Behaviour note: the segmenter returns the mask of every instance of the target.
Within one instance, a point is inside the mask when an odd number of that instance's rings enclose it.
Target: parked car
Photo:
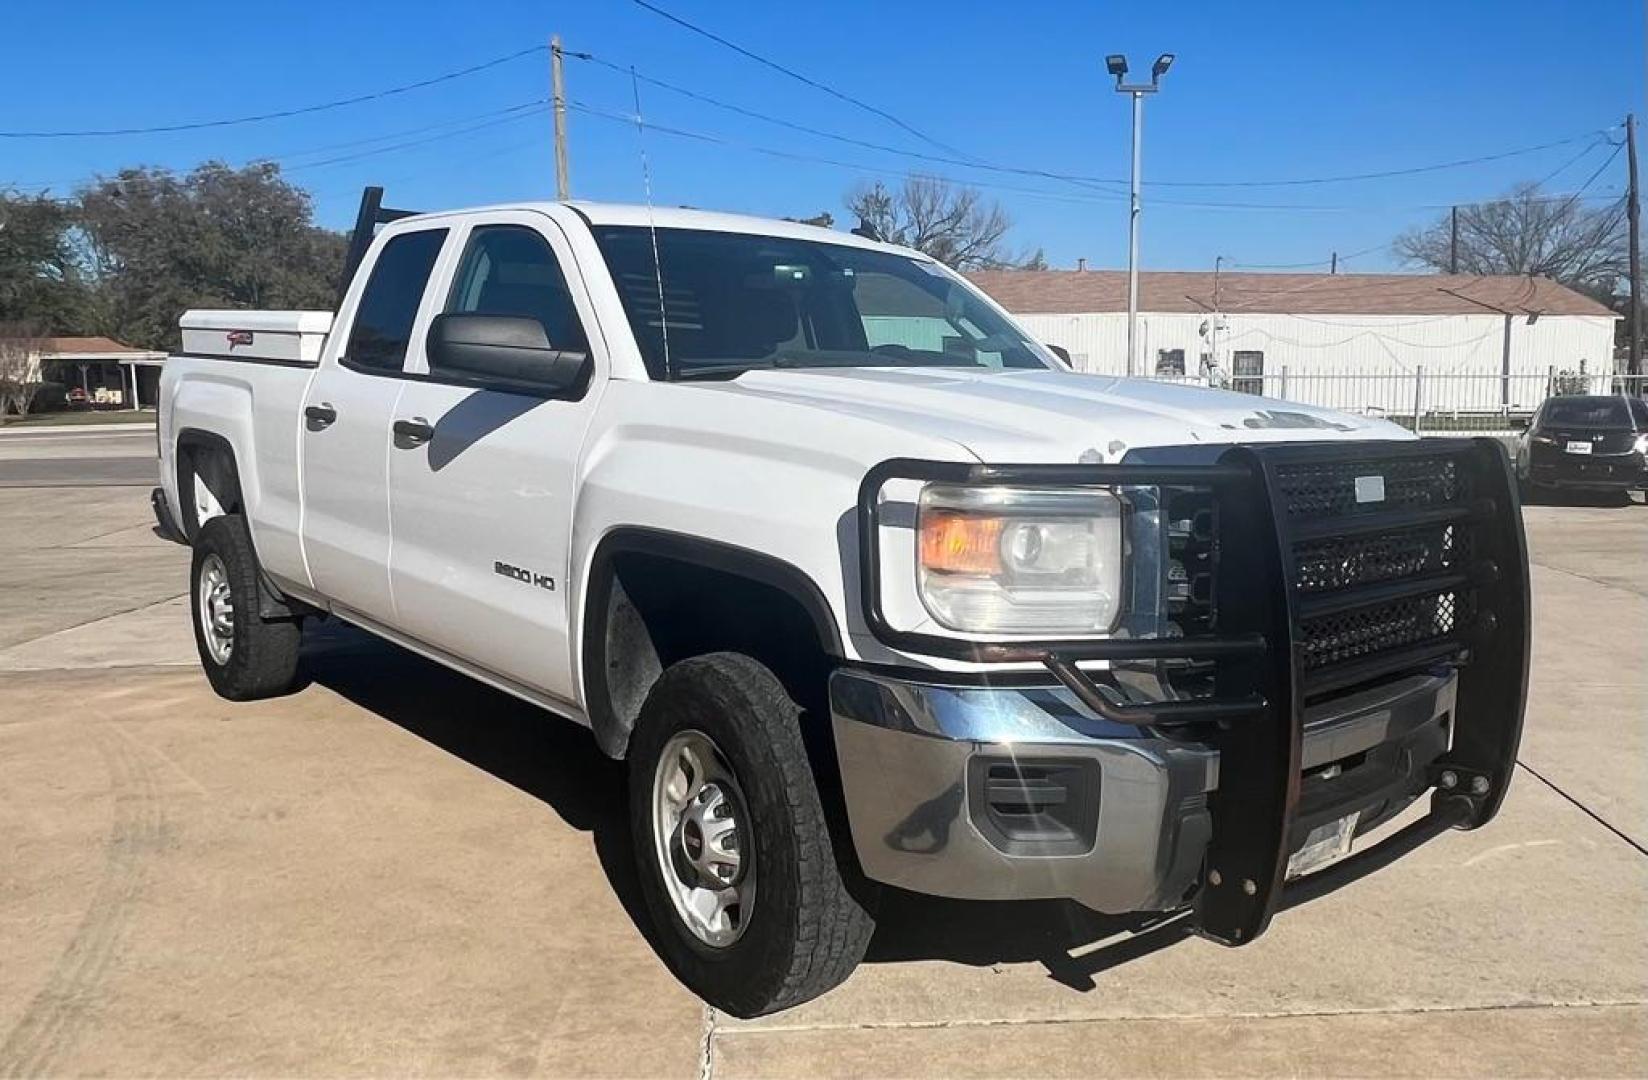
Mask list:
[[[1627,493],[1634,489],[1648,490],[1648,403],[1640,398],[1621,395],[1577,395],[1553,397],[1542,403],[1519,438],[1515,458],[1517,475],[1526,492],[1569,490]]]
[[[366,193],[338,312],[190,311],[161,381],[159,522],[193,547],[190,609],[205,676],[224,698],[254,700],[293,688],[304,622],[335,616],[591,729],[601,750],[628,763],[630,817],[642,889],[664,960],[712,1005],[743,1017],[795,1005],[846,979],[870,940],[879,884],[961,899],[1067,898],[1105,913],[1183,912],[1200,934],[1232,946],[1254,941],[1279,909],[1339,887],[1450,828],[1478,828],[1495,815],[1513,773],[1528,669],[1527,561],[1511,469],[1496,440],[1419,440],[1393,424],[1245,394],[1074,374],[968,282],[923,254],[811,226],[694,211],[588,204],[535,204],[407,216]],[[1348,860],[1353,842],[1428,793],[1428,813]]]

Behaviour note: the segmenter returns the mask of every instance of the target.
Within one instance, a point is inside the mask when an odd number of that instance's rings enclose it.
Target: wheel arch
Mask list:
[[[708,539],[647,527],[625,526],[606,533],[591,556],[582,605],[580,664],[586,711],[598,744],[607,755],[622,759],[639,710],[653,684],[670,664],[691,655],[728,649],[747,653],[771,667],[803,708],[820,704],[828,667],[845,655],[838,623],[821,588],[804,570],[772,555]],[[694,604],[691,620],[675,617],[675,610],[688,601]]]
[[[245,512],[245,500],[237,454],[231,442],[221,434],[194,427],[179,429],[175,440],[174,467],[178,498],[175,513],[186,538],[192,543],[202,526],[193,495],[192,478],[198,474],[226,513]]]

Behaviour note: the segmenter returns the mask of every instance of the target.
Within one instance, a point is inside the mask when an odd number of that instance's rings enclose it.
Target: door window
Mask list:
[[[1257,395],[1263,395],[1264,354],[1261,350],[1245,351],[1234,351],[1232,358],[1233,371],[1232,390]]]
[[[401,233],[388,240],[375,262],[357,308],[346,351],[347,362],[352,366],[382,372],[399,372],[403,366],[417,313],[431,272],[447,233],[444,229]]]
[[[450,313],[535,317],[543,326],[552,347],[563,352],[588,352],[587,339],[564,276],[552,249],[537,231],[523,226],[502,225],[479,227],[472,232],[458,270],[445,312]]]

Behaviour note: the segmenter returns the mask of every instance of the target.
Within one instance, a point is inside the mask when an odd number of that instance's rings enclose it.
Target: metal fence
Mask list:
[[[1421,367],[1407,374],[1291,373],[1285,366],[1279,373],[1222,379],[1223,388],[1386,419],[1424,434],[1507,434],[1520,430],[1538,406],[1548,397],[1569,394],[1620,394],[1648,397],[1648,376],[1637,376],[1560,372],[1554,368],[1542,374],[1429,374]],[[1207,386],[1211,381],[1204,377],[1160,377],[1158,381]]]

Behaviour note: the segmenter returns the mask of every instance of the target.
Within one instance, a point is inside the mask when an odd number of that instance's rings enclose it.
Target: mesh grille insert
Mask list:
[[[1473,475],[1469,454],[1454,449],[1430,454],[1396,455],[1365,444],[1346,447],[1342,459],[1281,462],[1273,474],[1286,523],[1309,523],[1313,532],[1329,534],[1290,542],[1296,597],[1321,598],[1367,586],[1385,585],[1435,575],[1469,573],[1478,550],[1474,521],[1412,525],[1393,520],[1388,528],[1380,528],[1380,518],[1398,518],[1418,511],[1466,509],[1474,502]],[[1474,618],[1475,589],[1456,588],[1397,599],[1375,600],[1348,609],[1301,619],[1296,631],[1304,671],[1315,672],[1428,645],[1464,641],[1465,631]],[[1357,526],[1346,535],[1330,534],[1335,521]]]
[[[1313,595],[1344,588],[1460,570],[1470,562],[1473,545],[1471,532],[1463,526],[1439,525],[1382,533],[1304,541],[1294,545],[1297,590],[1303,595]]]
[[[1426,644],[1449,636],[1468,619],[1471,596],[1467,593],[1449,591],[1432,595],[1406,598],[1378,605],[1305,620],[1301,627],[1301,646],[1307,671],[1363,658],[1388,651]]]
[[[1287,516],[1295,520],[1328,518],[1403,510],[1417,510],[1461,505],[1470,501],[1469,475],[1462,462],[1454,456],[1379,458],[1289,464],[1279,469],[1276,477]],[[1382,477],[1384,498],[1375,502],[1358,502],[1356,490],[1357,477]]]

